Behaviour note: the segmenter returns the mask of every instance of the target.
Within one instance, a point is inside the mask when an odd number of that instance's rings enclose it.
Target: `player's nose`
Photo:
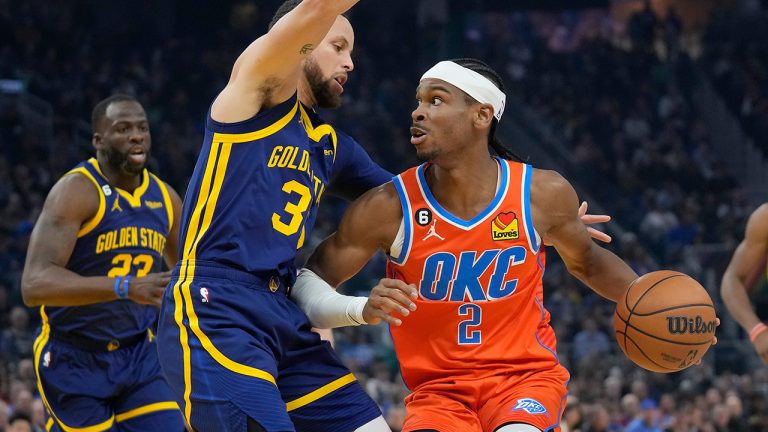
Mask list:
[[[345,71],[350,72],[355,69],[354,68],[354,63],[352,59],[351,54],[350,52],[347,52],[343,55],[342,60],[342,67]]]
[[[422,108],[422,104],[419,104],[416,109],[412,112],[411,117],[414,122],[418,122],[422,121],[426,118],[424,112]]]

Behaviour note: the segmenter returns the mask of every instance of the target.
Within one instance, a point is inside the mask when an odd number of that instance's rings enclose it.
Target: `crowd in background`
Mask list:
[[[692,68],[701,68],[749,135],[764,146],[768,128],[768,21],[765,7],[746,13],[718,13],[701,33],[701,50],[696,55],[685,44],[680,16],[641,8],[627,23],[617,23],[604,11],[509,13],[464,9],[446,0],[422,0],[415,2],[391,1],[385,9],[362,1],[351,14],[353,23],[367,23],[356,30],[355,69],[345,87],[344,107],[323,114],[333,125],[358,139],[378,163],[396,173],[417,163],[407,140],[414,91],[420,72],[437,60],[453,57],[478,57],[503,74],[508,93],[552,128],[570,151],[579,169],[566,168],[565,175],[610,213],[626,232],[610,246],[640,274],[661,268],[680,270],[700,280],[709,268],[719,277],[728,261],[704,262],[693,251],[697,245],[717,244],[730,253],[742,235],[746,216],[758,204],[747,199],[711,145],[709,130],[692,101]],[[0,298],[0,431],[9,430],[10,417],[28,416],[36,427],[44,428],[44,407],[38,396],[32,352],[37,312],[22,305],[19,283],[29,235],[50,187],[65,171],[92,154],[88,120],[94,103],[114,92],[134,93],[147,109],[153,136],[152,169],[183,194],[200,146],[205,113],[216,92],[225,85],[233,59],[264,29],[279,1],[242,1],[225,8],[202,0],[190,0],[181,8],[172,0],[136,5],[132,2],[46,1],[14,3],[0,0],[0,179]],[[571,369],[570,394],[563,420],[569,431],[768,431],[768,370],[744,361],[755,356],[740,340],[722,340],[705,364],[671,376],[648,373],[631,364],[619,351],[612,330],[613,306],[572,278],[552,252],[545,277],[545,305],[552,313],[560,360]],[[402,381],[387,327],[379,326],[336,330],[336,349],[382,408],[389,423],[397,431],[404,417],[403,398],[409,393]],[[315,230],[303,255],[334,229],[345,205],[326,198]],[[41,135],[34,118],[17,103],[27,92],[51,105],[50,136]],[[350,292],[366,291],[383,273],[383,257],[377,256],[345,289]]]

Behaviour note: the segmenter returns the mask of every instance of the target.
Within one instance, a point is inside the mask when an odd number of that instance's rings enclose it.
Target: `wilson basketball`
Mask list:
[[[697,281],[682,273],[664,270],[649,273],[634,281],[625,294],[618,302],[614,318],[615,336],[623,352],[638,365],[653,372],[670,373],[684,369],[697,362],[711,346],[716,327],[716,313],[711,299],[706,290]]]

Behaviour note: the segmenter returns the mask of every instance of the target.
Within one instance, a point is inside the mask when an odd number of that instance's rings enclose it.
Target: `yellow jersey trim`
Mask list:
[[[125,412],[116,415],[114,419],[118,422],[122,422],[139,416],[148,414],[159,411],[168,410],[178,410],[179,408],[177,403],[173,401],[167,401],[165,402],[159,402],[150,404],[135,408]]]
[[[265,371],[235,362],[220,352],[199,326],[199,319],[194,310],[190,288],[195,272],[194,260],[198,243],[210,226],[226,171],[233,143],[213,141],[201,184],[201,188],[191,217],[182,255],[184,260],[181,266],[179,279],[174,287],[175,320],[180,330],[180,341],[182,346],[185,388],[184,395],[184,415],[188,422],[191,420],[191,365],[187,329],[183,322],[183,310],[185,307],[191,331],[200,341],[204,349],[220,364],[227,369],[237,373],[262,379],[276,384],[275,378]]]
[[[161,191],[168,218],[168,232],[170,233],[172,229],[173,225],[174,217],[173,208],[169,193],[166,184],[156,176],[154,174],[150,173],[152,177],[157,183]]]
[[[335,163],[337,148],[337,135],[334,128],[328,124],[323,124],[314,128],[308,115],[303,107],[300,107],[302,120],[302,123],[308,135],[313,141],[318,142],[326,135],[330,135],[333,147],[333,159]]]
[[[352,382],[356,381],[355,376],[351,373],[350,373],[327,384],[306,395],[287,403],[286,408],[288,412],[295,410],[311,403]]]
[[[135,208],[141,206],[141,198],[148,188],[149,184],[149,177],[148,172],[145,168],[142,173],[142,183],[131,193],[122,189],[112,186],[118,193],[128,201],[131,206]],[[101,170],[97,158],[90,158],[88,161],[99,173],[103,178],[108,179]]]
[[[92,182],[96,188],[99,198],[99,205],[96,214],[89,220],[83,224],[77,234],[77,237],[80,238],[91,232],[95,228],[97,227],[103,218],[106,207],[106,201],[102,190],[94,176],[84,167],[80,167],[72,170],[65,174],[65,176],[77,173],[82,174]]]
[[[185,242],[185,255],[186,264],[182,269],[185,282],[181,285],[182,295],[184,299],[190,328],[208,353],[221,365],[234,372],[262,379],[276,384],[275,378],[265,371],[235,362],[227,357],[217,349],[200,327],[198,318],[194,310],[190,286],[194,277],[196,250],[200,240],[209,229],[226,172],[232,146],[232,143],[214,143],[202,183],[201,193],[191,217],[190,226]],[[216,166],[215,174],[212,179],[214,162]],[[214,158],[218,152],[218,161]],[[206,199],[200,199],[203,195]]]
[[[267,137],[279,131],[289,123],[295,116],[299,106],[298,99],[293,108],[284,116],[269,126],[259,130],[251,132],[230,134],[214,132],[212,143],[240,143],[254,141]]]
[[[52,417],[49,417],[45,425],[46,431],[50,431],[54,424],[54,421]]]
[[[44,404],[51,416],[65,432],[102,432],[110,429],[114,423],[116,417],[112,416],[101,423],[87,427],[77,428],[65,425],[56,415],[50,405],[46,397],[43,387],[39,371],[39,364],[43,349],[47,343],[49,338],[50,332],[47,315],[42,305],[40,310],[42,321],[42,327],[41,332],[35,341],[33,347],[34,357],[34,366],[37,379],[38,390]]]

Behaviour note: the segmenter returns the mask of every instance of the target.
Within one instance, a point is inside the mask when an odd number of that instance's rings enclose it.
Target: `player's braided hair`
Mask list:
[[[471,58],[459,58],[451,61],[463,67],[467,68],[484,76],[492,82],[503,92],[505,91],[504,83],[500,75],[487,64],[479,60]],[[495,117],[492,122],[488,138],[488,144],[491,150],[501,158],[523,162],[523,159],[506,146],[497,138],[495,134],[498,125],[498,121]],[[478,102],[471,97],[467,96],[472,103]]]

